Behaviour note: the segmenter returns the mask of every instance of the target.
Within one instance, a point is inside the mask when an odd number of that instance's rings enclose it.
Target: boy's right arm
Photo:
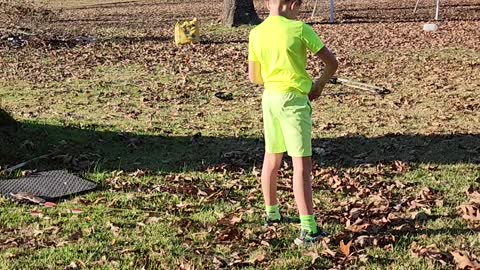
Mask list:
[[[253,29],[250,33],[249,37],[248,52],[248,76],[251,83],[262,85],[264,84],[261,74],[261,65],[259,60],[255,53],[255,51],[253,45],[253,41],[255,34]]]
[[[259,62],[255,61],[249,61],[248,72],[250,82],[251,82],[255,84],[263,85],[264,82],[263,81],[261,74],[261,66]]]
[[[314,100],[320,96],[325,86],[329,81],[336,71],[338,67],[338,61],[330,50],[325,46],[315,55],[325,64],[325,68],[322,73],[321,77],[315,80],[312,86],[312,88],[309,94],[309,99]]]

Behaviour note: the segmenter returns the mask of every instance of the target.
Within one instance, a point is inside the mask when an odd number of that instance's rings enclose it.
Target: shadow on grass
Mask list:
[[[260,168],[264,150],[262,138],[230,137],[206,137],[198,133],[191,136],[159,136],[107,131],[100,131],[101,127],[70,127],[24,122],[14,126],[0,126],[0,166],[13,165],[56,150],[63,156],[32,163],[29,169],[73,169],[84,170],[95,167],[99,170],[118,170],[133,171],[137,169],[167,172],[192,171],[204,170],[208,167],[220,164],[226,164],[236,169],[250,170],[255,166]],[[441,164],[480,163],[480,134],[425,135],[407,134],[388,134],[380,137],[346,137],[315,139],[313,143],[314,151],[314,160],[323,166],[349,167],[398,160],[407,162]]]

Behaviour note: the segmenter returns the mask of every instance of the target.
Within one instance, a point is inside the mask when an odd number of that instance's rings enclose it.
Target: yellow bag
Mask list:
[[[195,18],[191,21],[177,22],[175,26],[175,43],[178,45],[197,43],[200,41],[199,24],[196,18]]]

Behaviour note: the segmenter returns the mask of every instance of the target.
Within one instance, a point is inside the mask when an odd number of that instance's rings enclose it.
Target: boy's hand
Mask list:
[[[314,100],[320,96],[325,86],[329,81],[336,71],[338,67],[338,62],[333,54],[324,46],[317,54],[317,55],[325,65],[325,68],[320,77],[313,83],[312,88],[309,95],[309,100]]]
[[[321,95],[326,84],[321,82],[322,81],[316,80],[312,85],[312,87],[310,92],[308,95],[310,101],[312,101],[316,99]]]
[[[312,101],[318,98],[319,98],[322,93],[320,92],[315,92],[308,94],[308,100]]]

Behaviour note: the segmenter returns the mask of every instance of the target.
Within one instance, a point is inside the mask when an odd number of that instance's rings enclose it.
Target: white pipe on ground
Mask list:
[[[317,4],[318,4],[318,0],[315,0],[315,3],[311,16],[312,20],[316,14]]]
[[[415,6],[413,13],[415,14],[417,10],[418,6],[420,0],[417,0]]]
[[[436,11],[435,20],[439,20],[439,14],[440,4],[440,0],[437,0],[436,3]]]

